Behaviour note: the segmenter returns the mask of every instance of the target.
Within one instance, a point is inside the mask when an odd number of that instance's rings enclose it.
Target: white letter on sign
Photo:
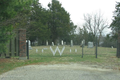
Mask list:
[[[57,51],[57,49],[60,55],[61,56],[65,48],[65,46],[63,47],[61,51],[60,50],[57,45],[57,47],[56,47],[55,51],[53,50],[51,46],[50,45],[50,49],[53,54],[54,57]]]

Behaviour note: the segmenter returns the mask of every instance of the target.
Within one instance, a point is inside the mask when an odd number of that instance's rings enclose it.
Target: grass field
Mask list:
[[[102,65],[109,67],[116,68],[116,67],[120,69],[120,59],[119,59],[115,57],[116,55],[116,48],[112,48],[98,47],[98,57],[96,60],[95,55],[95,48],[87,48],[86,45],[83,49],[83,52],[84,54],[82,59],[82,47],[78,46],[72,46],[74,47],[66,46],[65,45],[65,49],[62,55],[60,56],[59,52],[57,51],[54,57],[53,54],[50,49],[50,46],[35,46],[37,47],[32,47],[32,50],[29,50],[29,60],[19,60],[18,57],[13,57],[9,59],[1,58],[0,59],[0,74],[4,72],[8,71],[17,67],[24,66],[24,65],[39,64],[56,64],[61,63],[65,64],[70,63],[80,63],[89,65],[93,64],[101,66],[104,66]],[[52,48],[55,52],[56,47],[57,46],[52,46]],[[63,46],[59,46],[60,51],[62,50]],[[37,52],[36,53],[36,48],[39,51]],[[75,49],[77,49],[77,52],[75,52]],[[71,48],[71,53],[70,51]],[[43,53],[42,51],[43,49]]]

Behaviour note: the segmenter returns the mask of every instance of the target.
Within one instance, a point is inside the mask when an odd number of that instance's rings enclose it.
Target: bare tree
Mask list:
[[[89,33],[93,33],[93,35],[99,38],[98,40],[98,44],[99,42],[101,37],[104,29],[108,27],[108,25],[107,20],[104,20],[103,15],[99,12],[100,13],[92,14],[84,14],[84,20],[85,22],[83,26],[87,29]]]

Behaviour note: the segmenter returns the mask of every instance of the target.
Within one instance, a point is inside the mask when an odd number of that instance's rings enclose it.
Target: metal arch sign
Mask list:
[[[57,51],[58,51],[60,55],[61,56],[65,48],[65,45],[62,49],[61,51],[58,46],[56,47],[55,51],[53,50],[51,46],[50,45],[50,49],[53,54],[54,57]]]

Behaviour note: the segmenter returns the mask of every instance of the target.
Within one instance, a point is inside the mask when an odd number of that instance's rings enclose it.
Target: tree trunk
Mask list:
[[[117,49],[117,53],[116,55],[119,59],[120,57],[120,29],[118,32],[118,36]]]

